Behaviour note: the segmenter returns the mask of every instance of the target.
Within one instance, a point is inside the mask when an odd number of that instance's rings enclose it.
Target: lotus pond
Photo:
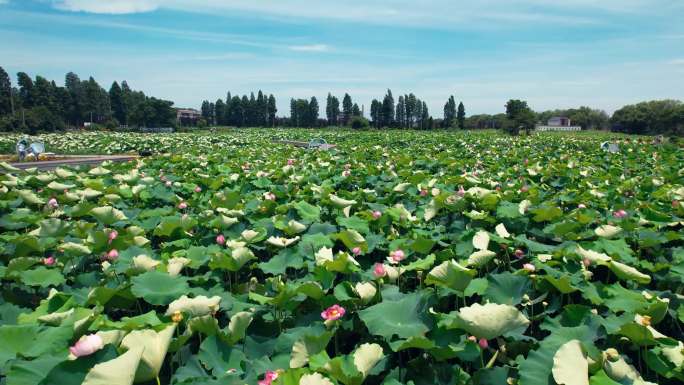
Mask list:
[[[652,145],[649,140],[619,136],[620,153],[603,152],[599,146],[610,134],[548,134],[511,138],[494,133],[309,131],[305,130],[242,130],[215,134],[157,134],[90,133],[42,137],[52,152],[116,153],[151,149],[157,155],[131,162],[49,171],[21,171],[0,163],[0,385],[244,384],[277,385],[445,384],[598,385],[680,384],[684,379],[684,151],[673,145]],[[313,134],[339,146],[331,151],[307,150],[273,143],[274,139],[309,139]],[[5,136],[0,143],[11,151],[15,137]]]

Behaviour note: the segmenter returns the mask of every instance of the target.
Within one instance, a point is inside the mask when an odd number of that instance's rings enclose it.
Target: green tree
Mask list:
[[[614,113],[611,120],[613,130],[632,134],[640,134],[684,135],[684,106],[681,101],[673,100],[655,100],[640,103],[633,105],[628,105],[621,108]]]
[[[386,94],[383,99],[381,112],[382,116],[382,125],[388,127],[392,127],[394,124],[395,102],[391,90],[388,89]]]
[[[319,111],[319,105],[316,97],[315,96],[311,97],[309,104],[308,123],[309,128],[310,127],[317,127],[318,125]]]
[[[8,115],[14,113],[14,108],[12,91],[12,87],[10,78],[7,72],[0,66],[0,116]]]
[[[271,127],[275,127],[276,115],[277,111],[276,100],[273,94],[270,94],[268,98],[267,106],[268,114],[268,123]]]
[[[119,82],[114,81],[111,86],[109,91],[109,95],[112,112],[115,119],[121,124],[125,124],[126,118],[127,113],[122,90],[118,83]]]
[[[453,124],[456,117],[456,106],[454,97],[450,96],[444,106],[444,113],[443,124],[444,128],[450,128]]]
[[[381,111],[382,105],[378,100],[374,99],[373,98],[370,109],[370,113],[371,119],[375,128],[380,128],[381,124]]]
[[[404,96],[400,95],[397,102],[396,109],[395,118],[397,122],[397,125],[401,128],[405,128],[406,126],[406,114],[405,116],[406,110]]]
[[[534,128],[534,126],[536,119],[536,115],[529,107],[526,101],[512,99],[507,102],[506,107],[507,124],[505,126],[505,130],[512,135],[518,135],[521,129],[528,133]]]
[[[463,102],[459,102],[457,114],[457,118],[458,126],[461,130],[465,129],[465,116],[466,118],[465,108]]]
[[[18,72],[17,76],[19,88],[19,93],[21,100],[21,104],[23,108],[30,108],[34,106],[34,87],[32,79],[24,72]]]
[[[215,123],[218,125],[224,125],[225,123],[225,104],[222,99],[219,98],[215,103],[214,105]]]
[[[352,117],[361,117],[362,113],[357,103],[354,103],[352,109]]]
[[[348,125],[350,121],[352,115],[352,111],[353,105],[352,100],[349,94],[345,93],[342,104],[342,124],[344,125]]]

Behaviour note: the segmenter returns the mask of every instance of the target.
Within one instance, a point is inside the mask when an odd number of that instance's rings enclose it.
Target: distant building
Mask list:
[[[572,126],[570,118],[564,117],[552,117],[548,120],[546,125],[538,124],[535,129],[538,131],[581,131],[581,126]]]
[[[177,122],[182,126],[195,126],[201,117],[201,112],[195,109],[190,108],[186,109],[180,108],[177,111]]]

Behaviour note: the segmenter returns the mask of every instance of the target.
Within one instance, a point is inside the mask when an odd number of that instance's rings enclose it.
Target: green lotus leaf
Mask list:
[[[73,184],[58,183],[60,182],[51,181],[47,186],[47,188],[56,191],[62,191],[70,189],[72,189],[77,186]]]
[[[425,284],[430,285],[435,285],[444,287],[461,292],[463,292],[476,274],[476,271],[464,267],[452,260],[450,261],[446,261],[432,269],[428,274],[425,280]]]
[[[470,334],[479,338],[492,339],[513,331],[522,330],[526,329],[530,322],[519,310],[510,305],[496,304],[490,303],[482,305],[476,303],[468,307],[462,307],[459,311],[455,312],[455,321],[451,326],[464,329]]]
[[[616,226],[608,225],[602,225],[595,229],[594,231],[597,236],[604,238],[611,238],[618,234],[622,232],[622,228]]]
[[[242,372],[242,362],[245,361],[245,357],[241,349],[232,347],[227,344],[216,335],[205,338],[200,346],[200,350],[197,357],[202,363],[216,375],[223,375],[231,370],[237,372],[238,374]]]
[[[227,335],[224,339],[229,342],[229,344],[233,345],[244,338],[246,334],[247,329],[253,320],[253,313],[249,312],[242,311],[235,314],[230,318],[230,322],[227,328]]]
[[[100,222],[106,225],[111,225],[117,222],[124,221],[128,219],[125,214],[121,211],[117,209],[110,206],[103,206],[94,208],[90,211],[90,215],[94,217]]]
[[[29,190],[14,190],[17,194],[24,202],[28,204],[39,205],[44,205],[46,202],[37,195],[36,194]]]
[[[423,335],[430,330],[430,320],[426,318],[427,301],[419,292],[404,295],[394,300],[386,299],[379,303],[358,312],[359,316],[371,333],[372,334],[381,336],[389,340],[395,335],[401,338],[406,338]]]
[[[172,315],[176,312],[181,312],[193,317],[202,316],[216,312],[218,310],[221,299],[219,296],[214,296],[210,298],[203,296],[199,296],[192,298],[184,295],[170,303],[165,314],[168,316]]]
[[[173,277],[165,273],[157,271],[150,271],[137,276],[131,279],[132,285],[131,290],[134,295],[145,300],[147,302],[154,305],[165,305],[180,297],[188,292],[189,288],[186,278],[178,276]]]
[[[133,257],[133,265],[136,270],[141,271],[150,271],[155,269],[161,262],[152,258],[145,254],[140,254],[140,255]]]
[[[299,385],[334,385],[334,383],[327,378],[323,376],[319,373],[315,373],[311,374],[307,374],[302,376],[299,381]]]
[[[553,366],[552,371],[553,377],[557,384],[562,385],[589,385],[589,367],[586,356],[583,352],[580,340],[571,340],[560,347],[553,358]]]
[[[149,381],[154,379],[158,376],[176,327],[174,323],[158,332],[150,329],[144,330],[135,330],[126,335],[121,342],[121,347],[129,351],[143,348],[142,356],[140,359],[140,364],[135,372],[135,382]]]
[[[291,358],[288,365],[292,368],[298,368],[302,367],[308,363],[310,357],[323,351],[324,351],[332,336],[332,332],[325,332],[319,335],[306,335],[295,342],[292,346]]]
[[[404,183],[400,183],[396,185],[393,189],[393,192],[404,192],[413,184],[406,182]]]
[[[105,168],[100,166],[101,167],[96,167],[89,170],[88,174],[95,176],[102,176],[107,175],[111,173],[111,171]]]
[[[613,380],[621,384],[628,385],[657,385],[650,382],[645,382],[640,374],[633,365],[628,364],[622,356],[620,355],[613,349],[613,351],[609,350],[603,353],[604,357],[605,357],[603,367],[606,374]]]
[[[357,200],[348,200],[341,198],[336,195],[331,194],[329,197],[330,201],[332,202],[334,206],[341,208],[344,208],[357,204]]]
[[[83,385],[129,385],[133,384],[137,370],[141,361],[141,357],[146,347],[140,346],[131,349],[120,356],[112,360],[95,365],[88,373],[83,381]]]
[[[487,250],[480,250],[471,254],[468,258],[467,265],[470,266],[480,267],[484,266],[496,256],[495,252]]]
[[[312,222],[316,222],[320,221],[320,216],[321,212],[319,207],[312,205],[305,201],[300,201],[296,203],[295,202],[294,207],[301,218],[306,221]]]
[[[71,227],[69,223],[61,220],[57,218],[50,218],[39,222],[39,227],[31,232],[29,233],[32,235],[42,237],[61,237],[68,233]]]
[[[65,277],[56,269],[50,269],[42,266],[35,269],[24,271],[19,274],[21,282],[29,286],[39,286],[41,287],[58,286],[66,282]]]
[[[650,283],[651,279],[649,275],[642,273],[636,269],[632,267],[622,263],[615,261],[611,261],[608,265],[609,269],[614,273],[621,279],[634,281],[638,283],[645,284]]]

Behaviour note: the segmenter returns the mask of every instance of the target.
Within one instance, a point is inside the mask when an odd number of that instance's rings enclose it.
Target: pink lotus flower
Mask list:
[[[216,238],[216,243],[219,245],[223,246],[225,244],[226,240],[223,234],[219,234]]]
[[[295,159],[288,159],[287,161],[287,165],[291,165],[290,166],[295,164]]]
[[[579,204],[578,207],[580,209],[585,209],[586,207],[586,205],[584,204]]]
[[[586,269],[587,268],[590,267],[592,263],[590,259],[586,257],[584,259],[583,257],[582,263]]]
[[[276,199],[275,193],[269,192],[264,195],[264,198],[268,200],[275,201]]]
[[[47,266],[52,266],[55,264],[56,260],[54,257],[55,256],[48,256],[50,257],[44,258],[42,260],[43,264]]]
[[[396,249],[398,250],[391,251],[389,256],[392,262],[394,263],[398,263],[402,261],[406,257],[404,251],[400,249]]]
[[[186,202],[181,202],[178,204],[178,208],[182,210],[186,209],[188,206]]]
[[[464,197],[466,193],[466,192],[463,187],[464,186],[459,186],[459,190],[457,191],[457,195],[461,197]]]
[[[271,385],[272,381],[276,380],[279,377],[278,372],[270,370],[266,372],[263,380],[258,381],[258,385]]]
[[[377,220],[378,219],[382,216],[382,213],[380,211],[376,210],[372,212],[372,215],[373,219]]]
[[[536,267],[532,264],[531,263],[527,263],[523,265],[523,269],[527,272],[532,273],[536,271]]]
[[[335,304],[328,308],[324,311],[321,314],[321,316],[324,320],[329,321],[334,321],[339,319],[345,315],[346,311],[345,309],[337,304]]]
[[[115,249],[111,249],[105,256],[105,258],[110,261],[116,260],[117,259],[119,255],[117,250]]]
[[[428,193],[427,189],[421,189],[420,193],[419,193],[421,197],[424,197],[428,195]]]
[[[77,357],[87,356],[92,354],[103,348],[104,344],[102,339],[99,335],[95,334],[91,334],[86,336],[81,337],[73,346],[69,347],[70,353]]]
[[[619,219],[621,219],[627,217],[628,213],[623,209],[619,209],[621,210],[614,211],[612,215],[616,218]]]
[[[360,247],[355,247],[352,249],[352,253],[356,256],[360,255],[362,251]]]
[[[111,244],[118,236],[118,232],[115,230],[111,230],[108,235],[108,243]]]
[[[521,249],[516,249],[514,252],[515,257],[519,258],[523,258],[525,254]]]
[[[386,270],[384,264],[380,263],[376,263],[374,264],[373,273],[376,278],[380,278],[385,276],[386,274]]]
[[[478,342],[479,346],[483,349],[487,349],[489,345],[487,339],[483,338],[480,338]]]
[[[196,193],[200,193],[202,190],[203,189],[199,186],[197,186],[196,188],[195,186],[194,192]]]
[[[529,188],[529,187],[525,185],[521,187],[520,190],[521,193],[525,193],[528,192]]]
[[[56,199],[54,198],[50,198],[48,202],[48,206],[53,209],[55,209],[59,207],[59,205]]]

